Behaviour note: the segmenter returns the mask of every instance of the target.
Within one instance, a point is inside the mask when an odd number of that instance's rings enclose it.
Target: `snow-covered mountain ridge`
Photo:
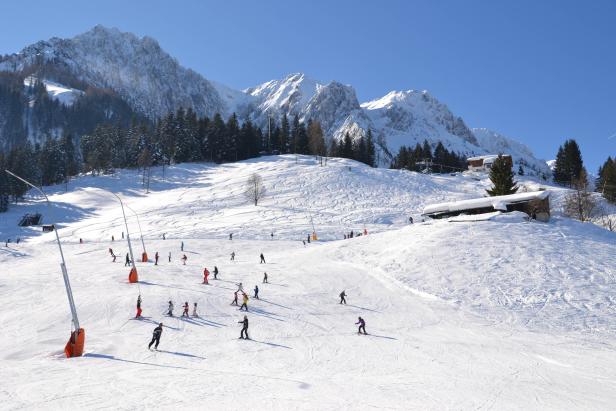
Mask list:
[[[277,120],[284,114],[290,117],[297,115],[304,121],[311,118],[319,121],[328,139],[338,139],[348,133],[354,138],[372,130],[379,144],[380,165],[388,165],[392,157],[402,145],[413,146],[426,140],[434,147],[440,140],[448,149],[469,155],[494,154],[501,151],[512,155],[516,163],[522,164],[530,173],[550,175],[544,161],[536,159],[530,149],[498,133],[470,128],[461,117],[451,112],[448,107],[426,91],[393,91],[380,98],[363,103],[359,102],[354,87],[336,81],[322,82],[313,79],[302,73],[296,73],[240,91],[206,79],[198,73],[183,67],[159,46],[155,40],[147,36],[140,38],[133,34],[97,25],[91,30],[69,39],[53,38],[47,41],[40,41],[0,61],[0,71],[31,72],[52,66],[54,70],[44,70],[48,77],[41,80],[53,82],[53,72],[68,72],[83,82],[99,88],[109,88],[118,93],[134,110],[154,119],[180,107],[191,108],[201,115],[220,113],[226,117],[235,112],[241,120],[250,119],[263,128],[269,116]]]

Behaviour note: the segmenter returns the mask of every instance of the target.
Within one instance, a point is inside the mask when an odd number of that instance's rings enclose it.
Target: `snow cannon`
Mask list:
[[[146,252],[144,251],[142,254],[142,262],[148,262],[148,256]]]
[[[138,276],[137,269],[134,267],[132,267],[128,277],[129,283],[137,283],[138,281]]]
[[[317,241],[318,240],[317,235],[315,231],[313,231],[312,235],[312,239],[313,241]]]
[[[64,351],[67,358],[78,357],[82,356],[84,348],[85,340],[85,331],[82,327],[77,331],[73,331],[65,347]]]

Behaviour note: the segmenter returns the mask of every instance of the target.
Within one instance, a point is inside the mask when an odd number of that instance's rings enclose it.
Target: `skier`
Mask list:
[[[80,245],[81,244],[83,244],[83,240],[81,237],[79,240]]]
[[[344,290],[339,294],[340,298],[340,304],[346,304],[344,305],[348,304],[346,302],[346,294]]]
[[[263,283],[268,283],[268,276],[266,272],[264,272]]]
[[[129,253],[126,254],[125,263],[125,267],[130,265],[131,261],[130,260]]]
[[[158,250],[155,254],[155,265],[158,265],[159,255]]]
[[[248,311],[248,309],[247,304],[249,299],[247,294],[245,293],[243,293],[243,304],[241,305],[239,310],[242,310],[243,307],[246,310],[244,311]]]
[[[168,311],[167,315],[171,317],[173,317],[173,309],[174,307],[172,301],[169,301],[168,304]]]
[[[197,302],[195,302],[193,307],[193,311],[192,316],[195,317],[199,317],[199,315],[197,313]]]
[[[122,239],[124,239],[124,232],[122,232]]]
[[[234,294],[234,299],[231,304],[232,305],[238,306],[238,291],[235,291]]]
[[[112,256],[113,260],[113,262],[117,262],[116,261],[117,256],[116,256],[111,248],[109,248],[110,255]]]
[[[263,253],[261,253],[260,256],[260,263],[266,263]]]
[[[214,272],[214,279],[217,279],[218,271],[219,273],[217,266],[215,266],[214,269],[213,274]]]
[[[271,236],[271,240],[275,239],[274,238],[274,234],[272,231],[270,235]]]
[[[137,313],[135,318],[141,318],[142,311],[141,306],[142,299],[141,298],[140,294],[138,295],[137,304]]]
[[[233,239],[233,235],[231,232],[229,235],[229,240],[232,240]]]
[[[171,262],[171,252],[169,252],[168,255],[168,262]]]
[[[184,249],[184,243],[182,240],[181,245],[181,250],[183,253]]]
[[[306,241],[304,240],[302,240],[304,247],[306,246]]]
[[[412,224],[413,224],[413,218],[411,215],[409,218],[409,223]]]
[[[184,302],[186,303],[183,306],[183,310],[182,317],[189,317],[189,306],[188,302]]]
[[[114,236],[112,234],[112,243],[114,240]]]
[[[234,261],[235,256],[235,252],[233,251],[231,254],[231,259],[229,260]]]
[[[307,236],[307,241],[310,245],[311,239],[311,237],[309,233]]]
[[[242,328],[241,332],[240,339],[250,339],[248,335],[248,319],[246,315],[245,315],[243,320],[238,322],[240,324],[242,324]]]
[[[209,284],[208,280],[209,272],[207,268],[204,268],[204,277],[203,284]]]
[[[368,233],[366,228],[364,228],[363,233],[363,235],[367,235]]]
[[[238,288],[237,292],[242,292],[242,293],[244,292],[243,288],[243,284],[241,282],[237,284]]]
[[[367,335],[365,328],[365,321],[361,318],[363,317],[358,317],[358,322],[354,324],[359,325],[358,332],[358,334],[362,334],[362,329],[364,335]]]
[[[162,322],[154,329],[152,339],[148,346],[148,349],[151,349],[152,344],[156,343],[155,344],[155,349],[156,351],[159,344],[162,332],[163,324]]]
[[[162,239],[165,240],[166,240],[166,233],[163,233],[162,235]]]
[[[183,265],[187,265],[186,264],[187,257],[185,253],[182,258],[181,258],[183,262]]]
[[[257,285],[255,285],[254,292],[254,297],[255,299],[259,299],[258,292],[259,294],[259,289]]]

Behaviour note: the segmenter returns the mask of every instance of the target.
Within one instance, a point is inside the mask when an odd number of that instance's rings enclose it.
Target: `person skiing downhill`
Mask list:
[[[259,294],[259,290],[258,285],[255,285],[254,292],[254,297],[255,299],[259,299],[258,292]]]
[[[186,254],[184,254],[181,259],[182,259],[183,263],[183,265],[187,265],[186,264],[187,257]]]
[[[158,250],[155,254],[155,265],[158,265],[159,257],[159,255]]]
[[[231,253],[231,256],[230,260],[233,261],[234,261],[235,256],[235,252],[234,251]]]
[[[203,284],[209,284],[208,279],[209,274],[209,270],[206,268],[204,268],[204,277]]]
[[[169,252],[168,255],[168,262],[171,262],[171,252]]]
[[[130,262],[130,260],[129,253],[126,254],[125,263],[125,267],[130,265],[131,260]]]
[[[260,256],[260,263],[266,263],[263,253],[261,253]]]
[[[266,272],[264,272],[263,281],[261,282],[265,283],[268,283],[268,276]]]
[[[193,307],[193,311],[192,316],[195,317],[199,317],[199,315],[197,313],[197,302],[195,302]]]
[[[173,309],[174,307],[172,301],[169,301],[168,304],[168,311],[167,315],[171,317],[173,317]]]
[[[219,272],[217,266],[215,266],[214,269],[213,273],[214,275],[214,279],[217,279],[217,276]]]
[[[248,311],[247,302],[248,304],[249,299],[247,294],[245,293],[243,293],[243,301],[242,305],[241,305],[239,310],[245,309],[245,311]]]
[[[142,301],[140,293],[138,296],[137,303],[137,312],[135,318],[141,318],[142,311],[141,306]]]
[[[238,291],[235,291],[234,294],[234,299],[231,304],[232,305],[238,306]]]
[[[182,317],[189,317],[189,306],[188,302],[184,302],[186,303],[183,306],[183,310]]]
[[[148,345],[148,349],[151,349],[152,344],[156,343],[155,344],[155,350],[157,350],[158,345],[159,345],[163,327],[163,323],[162,322],[154,329],[152,339]]]
[[[241,282],[237,284],[238,288],[237,292],[241,292],[244,293],[243,286],[243,285]]]
[[[240,339],[250,339],[248,335],[248,319],[246,315],[245,315],[243,319],[237,323],[242,324],[242,328],[240,336]]]
[[[346,304],[344,305],[348,304],[346,302],[346,294],[344,290],[339,294],[340,298],[340,304]]]
[[[362,330],[364,335],[367,335],[365,328],[365,321],[361,318],[363,317],[358,317],[358,322],[354,324],[359,325],[358,332],[358,334],[362,334]]]

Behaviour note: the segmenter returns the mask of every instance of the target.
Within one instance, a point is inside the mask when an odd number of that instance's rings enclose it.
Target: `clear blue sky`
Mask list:
[[[474,1],[316,1],[312,0],[248,1],[81,1],[5,1],[0,9],[0,54],[12,53],[40,39],[72,36],[99,24],[153,37],[182,64],[212,79],[236,88],[244,88],[294,72],[304,72],[320,81],[337,80],[355,86],[360,102],[379,97],[394,89],[427,89],[472,127],[488,127],[526,143],[542,158],[553,159],[558,146],[567,138],[575,138],[580,144],[585,162],[591,173],[609,156],[616,153],[616,123],[616,1],[512,1],[496,0]]]

